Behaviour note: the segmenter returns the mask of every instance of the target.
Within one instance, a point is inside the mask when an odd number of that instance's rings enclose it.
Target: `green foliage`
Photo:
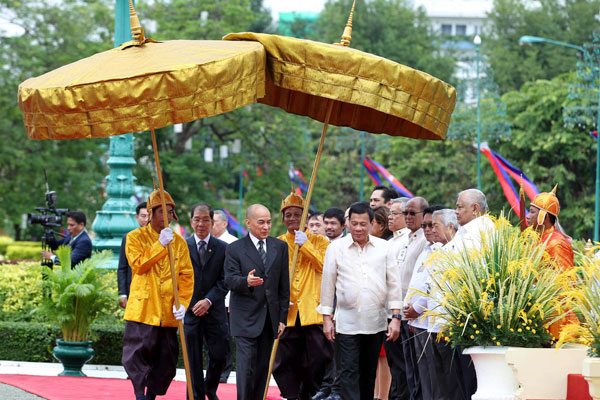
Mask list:
[[[21,245],[20,242],[15,242],[19,244],[12,244],[7,247],[6,255],[8,259],[13,260],[39,259],[41,256],[42,248],[40,243],[36,243],[37,247],[26,245]]]
[[[0,321],[0,336],[4,338],[0,345],[0,359],[30,362],[56,362],[51,353],[60,330],[58,328],[46,323],[32,322],[11,322]],[[92,324],[90,337],[94,340],[93,347],[96,353],[95,358],[89,363],[104,365],[121,365],[123,329],[123,324]]]
[[[575,68],[577,54],[575,50],[545,45],[519,46],[519,38],[524,35],[538,36],[579,45],[592,40],[592,32],[598,29],[597,13],[600,8],[600,0],[541,0],[537,2],[522,0],[495,0],[493,9],[489,14],[491,32],[482,39],[483,52],[488,56],[494,80],[499,85],[502,92],[518,89],[525,83],[539,79],[549,79]]]
[[[11,264],[0,264],[0,321],[28,321],[36,318],[34,311],[41,304],[42,296],[42,267],[39,263],[24,262],[15,265]]]
[[[6,255],[6,252],[8,245],[12,244],[14,241],[11,237],[5,236],[0,236],[0,255]]]
[[[40,311],[46,315],[49,320],[60,325],[63,335],[63,339],[69,341],[80,341],[87,340],[91,323],[100,316],[108,313],[111,305],[116,301],[108,289],[105,282],[100,279],[98,267],[107,261],[113,254],[109,251],[94,254],[89,258],[80,263],[72,269],[70,263],[70,246],[61,246],[56,252],[61,264],[51,269],[43,269],[44,287],[48,294],[43,299]]]
[[[552,337],[546,328],[563,316],[567,298],[561,295],[567,286],[567,273],[562,273],[545,254],[545,246],[540,244],[539,234],[529,229],[522,233],[501,216],[496,222],[496,231],[483,231],[481,249],[466,246],[456,252],[442,251],[435,253],[431,258],[433,285],[432,298],[441,299],[440,306],[444,311],[438,313],[444,322],[444,337],[454,346],[500,346],[541,347],[550,343]]]

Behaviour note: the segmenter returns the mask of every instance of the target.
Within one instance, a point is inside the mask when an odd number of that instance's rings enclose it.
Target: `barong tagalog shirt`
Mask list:
[[[431,264],[429,258],[433,251],[438,250],[442,246],[439,242],[432,244],[427,244],[425,248],[419,256],[416,261],[407,293],[404,299],[404,306],[410,304],[417,313],[421,314],[417,319],[409,320],[408,324],[421,329],[428,329],[430,318],[423,315],[427,309],[428,296],[430,283],[429,282],[431,270]]]
[[[326,315],[332,315],[334,311],[333,305],[335,293],[337,300],[335,312],[336,332],[343,334],[373,334],[387,330],[387,314],[386,303],[392,309],[400,309],[402,304],[400,286],[398,280],[398,273],[388,251],[390,246],[387,241],[370,235],[367,244],[362,248],[352,240],[353,236],[349,235],[331,243],[326,251],[321,289],[321,302],[317,309],[319,313]]]
[[[401,288],[401,295],[403,300],[405,298],[417,259],[426,247],[428,243],[425,238],[423,230],[421,228],[413,232],[408,231],[408,234],[402,237],[395,238],[390,242],[392,246],[391,255],[395,267],[399,276],[399,280]]]
[[[124,316],[125,320],[143,323],[148,325],[168,327],[177,327],[178,323],[173,314],[172,308],[174,303],[173,287],[168,252],[167,248],[162,246],[158,240],[159,235],[149,224],[132,231],[127,235],[126,244],[126,255],[132,270],[132,280],[130,288],[130,294]],[[177,279],[179,302],[188,309],[193,292],[194,280],[194,273],[186,241],[179,235],[175,233],[171,245],[174,261],[174,268]]]
[[[297,262],[295,267],[294,276],[290,276],[291,281],[290,292],[290,305],[287,320],[287,326],[295,326],[296,320],[299,312],[300,318],[301,326],[319,324],[323,324],[323,317],[316,310],[320,300],[321,284],[325,252],[330,242],[326,237],[306,232],[308,239],[299,249]],[[277,238],[288,243],[289,255],[289,261],[290,275],[292,272],[292,262],[294,247],[295,234],[287,232]]]
[[[477,249],[481,249],[482,243],[484,236],[496,230],[493,222],[487,215],[483,215],[474,219],[468,223],[460,227],[452,240],[445,246],[455,252],[461,251],[464,248]]]

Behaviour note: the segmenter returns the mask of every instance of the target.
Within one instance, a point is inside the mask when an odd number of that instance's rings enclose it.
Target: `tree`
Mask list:
[[[3,111],[0,121],[0,130],[4,143],[0,148],[0,190],[3,194],[0,198],[0,217],[15,229],[18,237],[22,213],[33,212],[34,206],[44,206],[44,170],[48,172],[50,187],[58,193],[58,206],[84,210],[89,217],[98,208],[101,198],[101,189],[98,185],[104,175],[101,158],[104,152],[105,140],[87,140],[56,142],[39,142],[29,140],[24,130],[22,118],[15,102],[18,84],[29,77],[38,75],[99,51],[111,48],[112,14],[107,1],[101,0],[58,2],[47,0],[24,2],[12,0],[1,0],[0,12],[10,17],[10,21],[23,31],[12,36],[0,31],[0,63],[4,66],[0,70],[0,107]]]
[[[598,11],[600,7],[600,0],[542,0],[535,2],[523,0],[495,0],[493,9],[489,15],[491,33],[483,39],[483,52],[488,56],[494,79],[499,86],[502,93],[519,88],[526,82],[538,79],[549,79],[565,72],[575,70],[575,50],[556,47],[549,48],[542,45],[520,47],[518,41],[522,35],[533,35],[580,45],[592,41],[592,33],[598,30]]]

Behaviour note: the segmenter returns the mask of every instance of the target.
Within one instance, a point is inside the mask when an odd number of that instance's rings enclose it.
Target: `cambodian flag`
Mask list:
[[[504,193],[504,194],[516,215],[520,215],[520,202],[518,192],[512,182],[511,177],[521,185],[529,198],[532,201],[539,192],[536,185],[525,175],[523,171],[514,166],[499,154],[490,149],[487,143],[481,143],[480,150],[488,159],[496,175]]]
[[[289,166],[288,174],[290,181],[296,185],[303,192],[307,192],[308,188],[308,183],[306,179],[299,168],[295,168],[290,162],[290,168]],[[298,194],[302,195],[302,193]]]
[[[393,175],[384,167],[380,164],[366,156],[363,162],[363,166],[364,166],[375,185],[382,185],[382,178],[386,180],[401,196],[411,198],[415,196]]]
[[[241,236],[245,236],[247,232],[246,231],[242,224],[240,224],[238,220],[225,208],[221,210],[226,214],[229,228],[238,233],[238,237]]]

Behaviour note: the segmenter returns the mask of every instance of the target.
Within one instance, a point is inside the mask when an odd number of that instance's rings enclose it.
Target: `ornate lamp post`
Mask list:
[[[574,49],[582,53],[583,57],[590,65],[593,71],[594,77],[598,83],[598,101],[596,113],[596,130],[600,130],[600,54],[596,54],[596,59],[594,59],[593,55],[584,47],[565,42],[558,41],[542,37],[525,35],[519,39],[519,45],[528,44],[545,43],[557,46]],[[596,139],[596,166],[595,189],[595,204],[594,241],[598,243],[599,237],[600,211],[600,137]]]
[[[476,110],[477,118],[476,116],[477,132],[477,187],[480,191],[482,187],[481,182],[481,150],[480,152],[481,144],[481,118],[480,95],[480,51],[481,39],[479,35],[476,35],[473,40],[476,50],[476,95],[477,103]]]

